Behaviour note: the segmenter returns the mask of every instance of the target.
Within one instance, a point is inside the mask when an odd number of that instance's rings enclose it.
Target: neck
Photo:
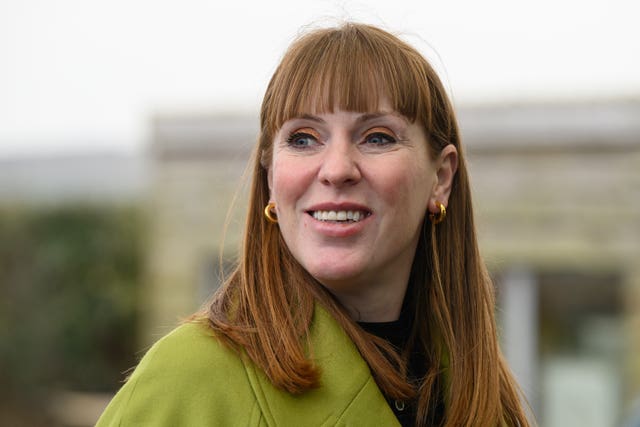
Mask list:
[[[417,237],[415,243],[406,249],[411,256],[399,256],[381,268],[370,271],[365,275],[329,282],[321,282],[326,289],[330,291],[347,310],[354,321],[361,322],[391,322],[397,320],[400,315],[411,272],[417,241]]]
[[[393,284],[395,286],[372,286],[368,287],[362,292],[341,292],[339,295],[334,293],[336,297],[347,310],[351,316],[353,320],[361,322],[389,322],[397,320],[400,316],[403,302],[407,287],[407,279],[402,282]]]

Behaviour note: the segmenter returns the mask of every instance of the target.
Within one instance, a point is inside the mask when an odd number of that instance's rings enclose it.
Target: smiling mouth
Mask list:
[[[336,211],[323,211],[319,210],[317,211],[309,211],[308,213],[315,219],[319,221],[325,222],[346,223],[353,223],[358,222],[362,220],[372,214],[370,212],[357,210],[353,211],[349,210],[349,211],[342,210]]]

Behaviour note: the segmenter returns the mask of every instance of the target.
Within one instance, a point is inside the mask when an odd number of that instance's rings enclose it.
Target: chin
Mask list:
[[[330,267],[320,268],[319,267],[313,268],[307,270],[310,274],[324,286],[330,290],[349,288],[359,281],[359,279],[362,275],[362,271],[351,266],[345,266],[342,268],[334,265]]]

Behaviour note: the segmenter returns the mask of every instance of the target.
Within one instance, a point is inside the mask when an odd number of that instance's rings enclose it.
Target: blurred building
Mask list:
[[[240,234],[244,221],[246,199],[243,195],[242,180],[257,133],[257,119],[247,116],[190,116],[186,117],[160,117],[155,120],[154,129],[155,140],[152,148],[151,189],[149,202],[150,224],[149,261],[145,311],[147,320],[140,326],[145,344],[149,344],[174,327],[181,317],[191,313],[210,296],[220,282],[225,268],[232,264],[239,248]]]
[[[603,426],[616,424],[622,403],[640,391],[640,336],[636,333],[640,320],[640,102],[618,102],[487,107],[463,110],[461,120],[464,136],[468,144],[483,253],[496,279],[504,351],[544,426]]]
[[[620,416],[624,403],[640,392],[640,338],[636,332],[640,326],[640,115],[639,101],[601,101],[595,102],[481,106],[461,108],[459,116],[471,172],[482,251],[497,284],[503,348],[543,426],[612,426]],[[195,310],[218,285],[222,272],[233,263],[243,223],[246,190],[240,185],[258,131],[256,116],[178,116],[159,117],[155,120],[151,175],[150,218],[152,228],[143,335],[147,344],[174,326],[177,319]],[[235,194],[239,195],[233,209],[229,211]]]
[[[470,168],[482,252],[497,284],[499,319],[504,350],[543,426],[606,426],[618,423],[625,404],[640,395],[640,255],[640,101],[621,100],[596,102],[473,106],[459,109],[459,119]],[[0,200],[3,205],[37,205],[81,202],[143,204],[147,207],[150,234],[144,296],[141,349],[172,328],[180,318],[193,312],[217,287],[225,270],[233,264],[245,215],[247,164],[258,133],[257,117],[249,115],[178,115],[156,117],[153,124],[154,138],[149,155],[92,154],[0,160]]]

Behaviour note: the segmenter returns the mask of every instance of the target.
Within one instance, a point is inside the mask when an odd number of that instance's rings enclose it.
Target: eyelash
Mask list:
[[[394,143],[398,141],[391,135],[385,132],[377,131],[365,135],[364,139],[367,143],[372,137],[376,137],[388,140],[382,143],[372,143],[370,144],[377,145],[386,145]]]
[[[309,138],[317,142],[317,138],[313,135],[311,133],[305,132],[295,132],[293,133],[287,137],[286,141],[287,145],[288,145],[295,148],[302,148],[307,146],[309,145],[302,145],[296,144],[296,141],[303,138]]]
[[[396,143],[398,141],[395,137],[388,133],[380,131],[375,131],[364,135],[363,142],[369,144],[376,146],[384,146]],[[312,144],[296,144],[300,139],[307,138],[313,140],[314,142],[318,142],[318,137],[309,132],[305,132],[295,131],[286,138],[287,145],[295,148],[302,149],[310,146]],[[374,143],[369,141],[373,138],[380,138],[386,141],[379,143]]]

